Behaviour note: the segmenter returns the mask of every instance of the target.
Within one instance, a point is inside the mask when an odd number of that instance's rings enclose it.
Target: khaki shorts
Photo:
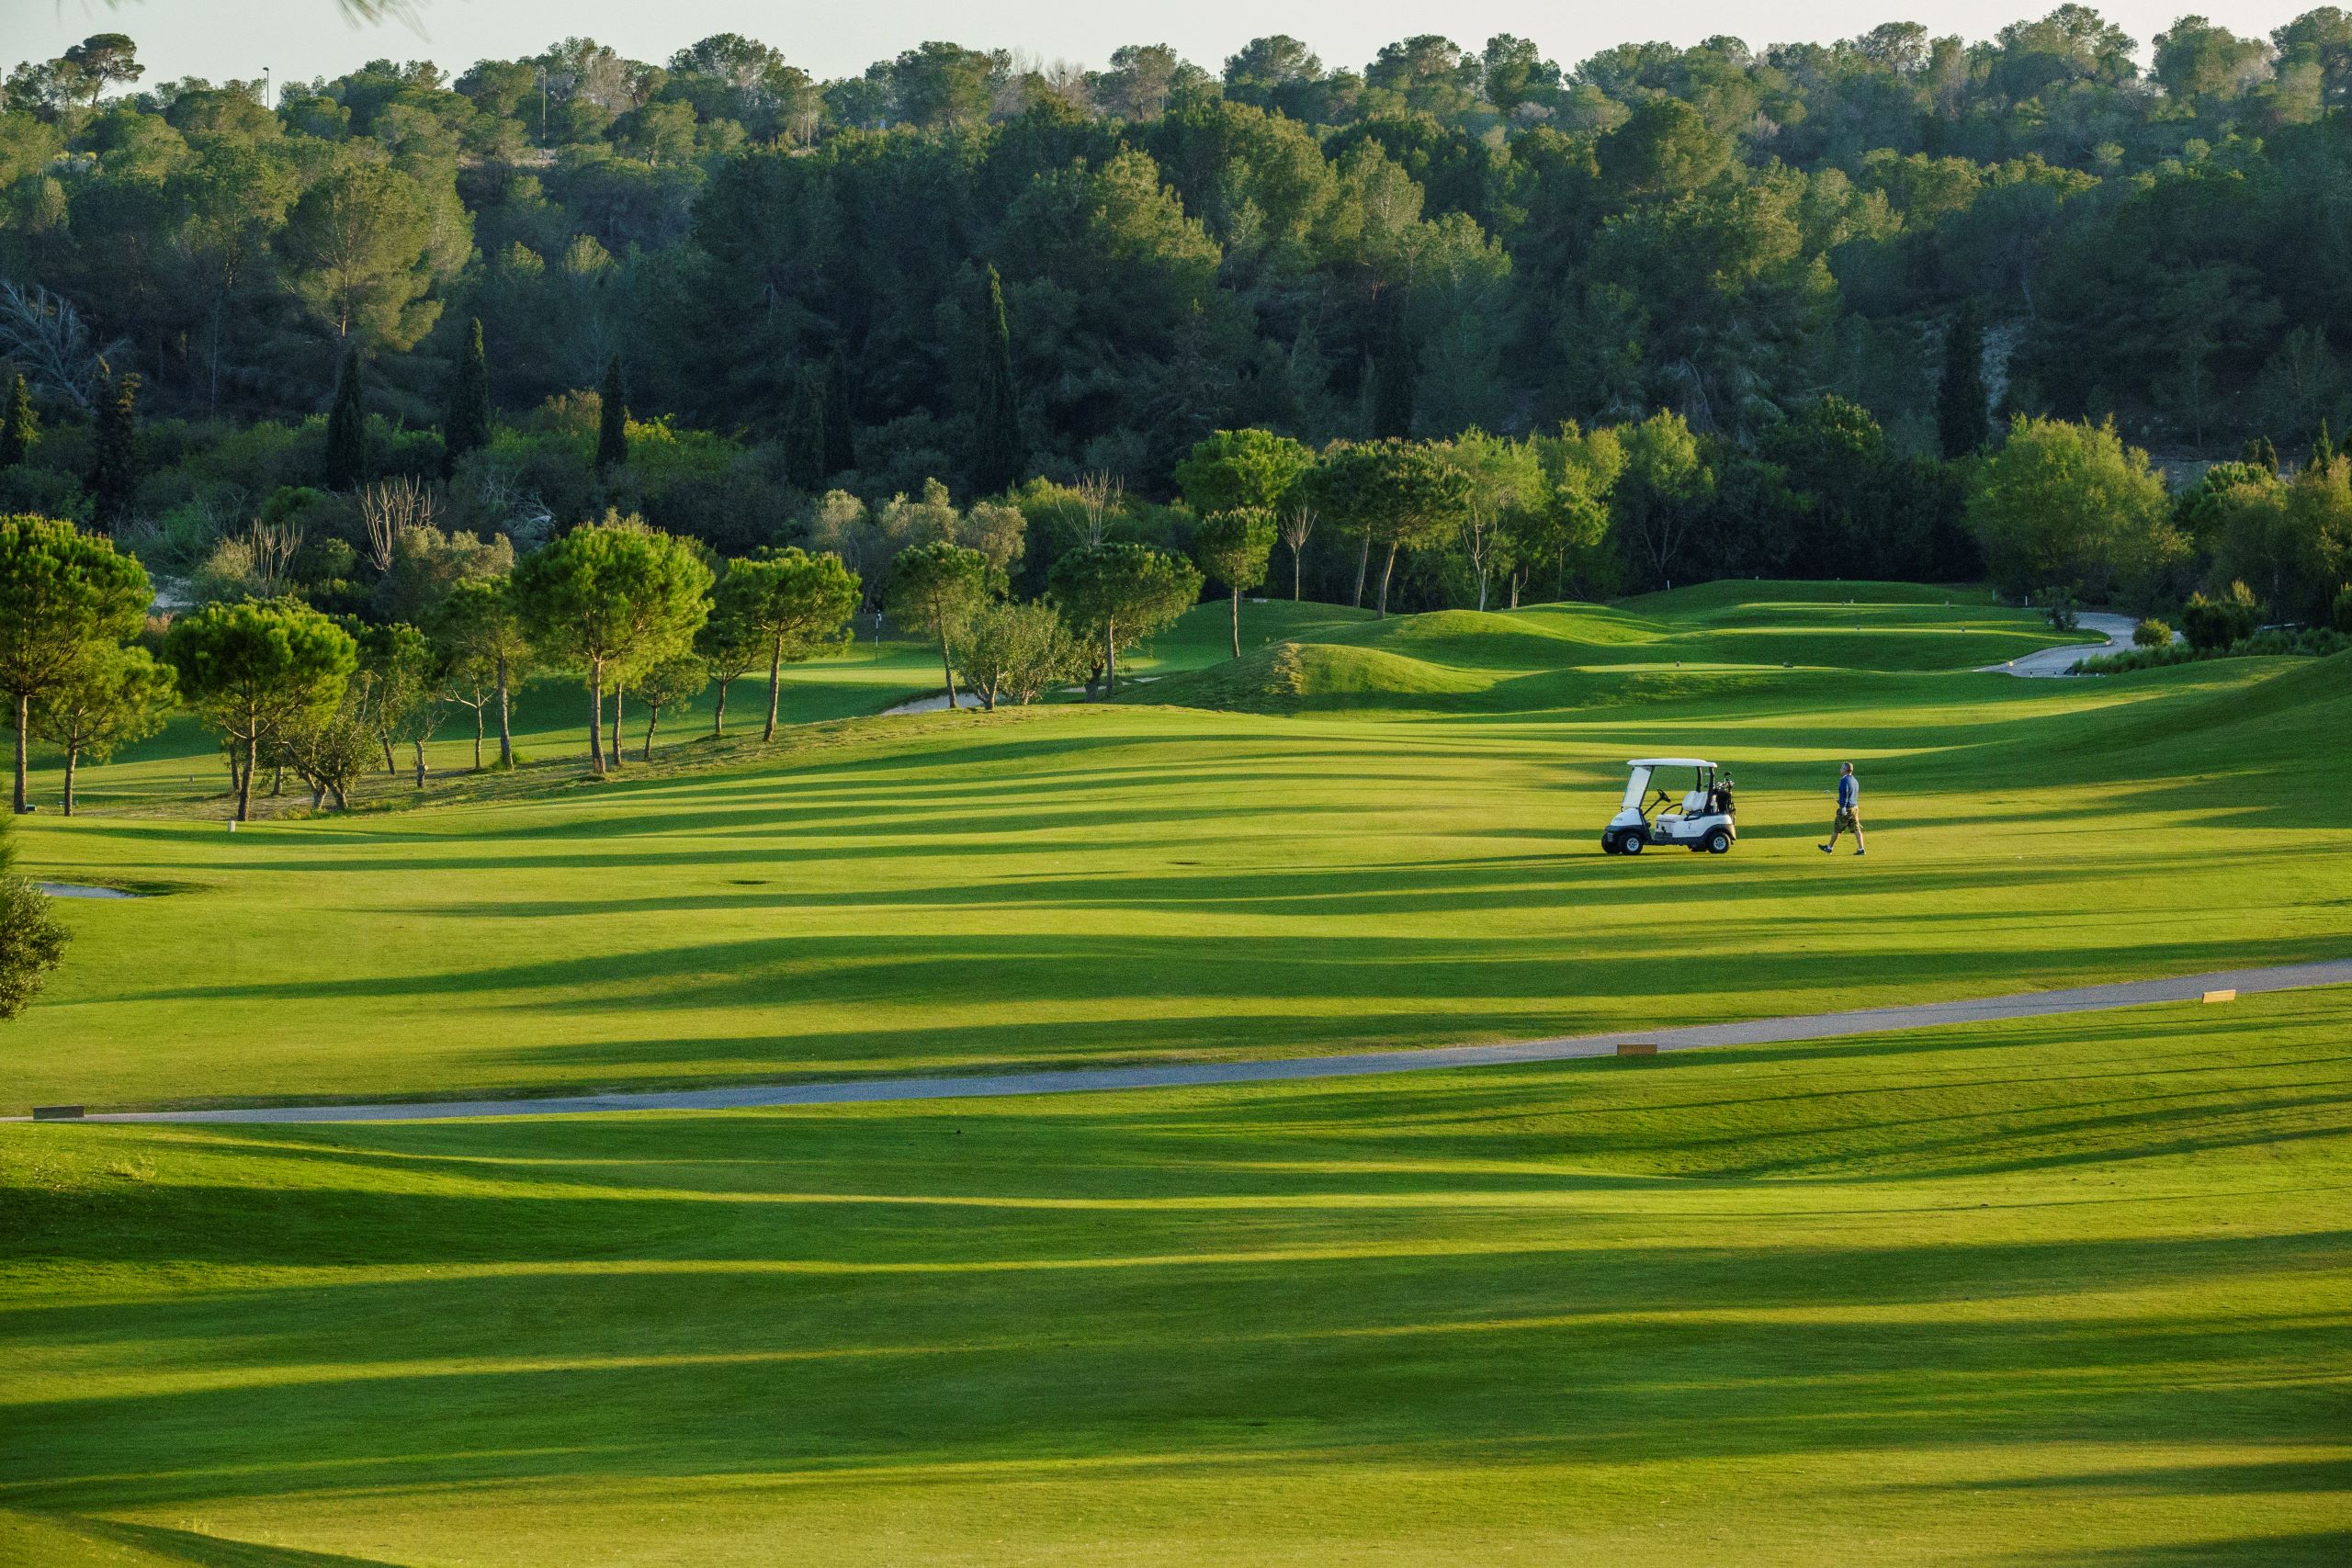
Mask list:
[[[1834,830],[1860,832],[1860,828],[1857,807],[1839,807],[1836,813]]]

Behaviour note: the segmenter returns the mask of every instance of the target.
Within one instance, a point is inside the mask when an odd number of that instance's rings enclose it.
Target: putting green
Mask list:
[[[71,907],[73,961],[8,1035],[12,1102],[120,1106],[572,1090],[1430,1044],[1793,1013],[2345,955],[2352,947],[2352,804],[2316,779],[2314,749],[2352,721],[2352,661],[2237,660],[2097,682],[2023,682],[1968,668],[2051,641],[2032,622],[1898,586],[1721,585],[1611,609],[1558,606],[1374,622],[1319,607],[1251,606],[1252,653],[1216,660],[1222,608],[1199,610],[1159,649],[1165,677],[1119,704],[843,720],[797,728],[775,748],[695,739],[605,786],[561,761],[431,793],[423,809],[266,821],[227,834],[215,799],[171,797],[165,756],[119,764],[156,785],[139,814],[34,818],[22,839],[26,869],[45,877],[161,886],[168,897]],[[1666,750],[1717,757],[1740,777],[1742,842],[1730,857],[1599,855],[1628,755]],[[1860,765],[1871,859],[1819,855],[1836,761]],[[795,674],[831,693],[825,664]]]
[[[2352,994],[2332,991],[1765,1049],[1241,1089],[756,1112],[317,1128],[1,1126],[0,1561],[141,1565],[958,1563],[2293,1564],[2342,1562],[2352,1518],[2352,1258],[2343,1217],[2352,1170]]]

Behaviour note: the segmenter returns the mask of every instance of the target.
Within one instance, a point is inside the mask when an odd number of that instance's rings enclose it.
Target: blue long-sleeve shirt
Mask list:
[[[1857,806],[1859,795],[1859,781],[1855,775],[1847,774],[1840,777],[1838,789],[1838,804],[1841,809],[1852,809]]]

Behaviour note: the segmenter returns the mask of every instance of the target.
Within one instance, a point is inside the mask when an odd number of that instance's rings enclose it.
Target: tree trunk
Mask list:
[[[723,724],[728,691],[732,677],[720,677],[718,682],[718,692],[715,707],[713,739],[723,738]]]
[[[1393,540],[1388,548],[1380,586],[1377,617],[1385,620],[1395,560],[1398,550],[1398,545]]]
[[[394,755],[392,742],[387,731],[380,738],[388,775],[398,778],[399,771]]]
[[[347,795],[342,784],[336,784],[331,787],[337,811],[348,811],[349,807]]]
[[[1353,607],[1361,609],[1367,575],[1370,543],[1370,532],[1366,529],[1361,552],[1352,604]]]
[[[239,773],[236,789],[235,819],[241,822],[248,820],[252,781],[257,755],[257,736],[247,739],[244,763]]]
[[[601,778],[605,774],[602,729],[602,676],[601,660],[592,660],[590,672],[592,694],[591,722],[590,728],[592,775]]]
[[[500,716],[499,737],[502,767],[512,768],[514,761],[509,705],[509,671],[506,658],[502,653],[497,661],[497,698]]]
[[[326,792],[325,784],[313,782],[311,787],[311,803],[310,809],[314,812],[320,810],[323,803]]]
[[[27,791],[28,764],[28,738],[29,723],[29,693],[20,692],[17,698],[15,720],[13,809],[16,814],[25,814],[29,810]]]
[[[474,709],[476,716],[476,734],[474,739],[474,757],[473,767],[476,773],[483,770],[482,753],[485,738],[485,719],[482,706],[477,705]]]
[[[953,710],[958,706],[951,653],[945,624],[943,620],[940,630],[943,662],[948,707]]]
[[[1302,566],[1303,546],[1293,546],[1294,562],[1294,599],[1295,604],[1302,600]]]
[[[1115,660],[1115,623],[1106,622],[1103,646],[1104,657],[1104,673],[1103,700],[1109,701],[1115,691],[1116,673]]]
[[[763,738],[763,743],[772,742],[775,732],[780,696],[781,636],[776,636],[772,645],[768,688],[768,710]]]
[[[1238,630],[1238,616],[1239,591],[1237,585],[1230,588],[1231,630],[1231,644],[1233,657],[1238,660],[1241,653]]]
[[[653,746],[655,732],[658,726],[659,709],[658,705],[649,705],[649,714],[648,724],[644,740],[641,760],[650,763]]]
[[[625,694],[625,681],[615,684],[615,712],[609,741],[608,761],[613,770],[617,771],[623,766],[623,738]]]
[[[270,793],[271,798],[278,798],[283,796],[284,767],[282,762],[274,764],[272,787]]]
[[[413,786],[419,790],[424,789],[426,780],[426,768],[424,741],[421,737],[413,740],[414,783]]]
[[[78,748],[69,746],[65,749],[62,790],[62,815],[69,818],[74,816],[75,800],[75,781],[78,758]]]

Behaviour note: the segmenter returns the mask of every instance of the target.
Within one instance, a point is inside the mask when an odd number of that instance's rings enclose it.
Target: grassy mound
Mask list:
[[[1365,698],[1379,700],[1381,705],[1426,705],[1429,700],[1487,691],[1490,682],[1406,654],[1374,647],[1283,641],[1247,652],[1240,659],[1176,675],[1128,693],[1129,701],[1251,712],[1293,713],[1313,709],[1362,706]]]
[[[1543,604],[1508,612],[1453,611],[1329,624],[1316,638],[1283,637],[1234,660],[1187,660],[1189,673],[1138,689],[1130,700],[1261,713],[1533,714],[1775,691],[1788,671],[1838,675],[1974,670],[2064,640],[2028,613],[1952,603],[1947,591],[1902,586],[1741,583],[1655,594],[1617,606],[1579,604]]]

